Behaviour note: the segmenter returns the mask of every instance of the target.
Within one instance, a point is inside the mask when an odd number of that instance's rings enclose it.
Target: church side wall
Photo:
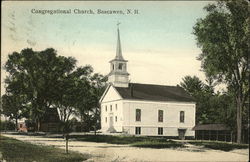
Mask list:
[[[194,136],[195,132],[191,130],[195,125],[195,103],[167,102],[158,102],[138,101],[124,100],[123,105],[124,109],[123,114],[124,112],[124,118],[123,127],[124,131],[130,134],[135,135],[135,127],[141,127],[141,135],[158,136],[158,126],[163,128],[163,136],[178,136],[178,129],[186,129],[185,136]],[[141,121],[136,121],[136,109],[141,109]],[[158,110],[163,110],[163,122],[158,122]],[[185,111],[185,116],[184,123],[180,123],[180,111]]]

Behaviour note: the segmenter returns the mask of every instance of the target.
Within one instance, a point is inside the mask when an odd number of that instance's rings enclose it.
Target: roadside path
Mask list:
[[[248,153],[248,149],[239,149],[228,152],[221,151],[217,150],[205,149],[200,147],[196,147],[190,144],[188,148],[170,149],[159,149],[143,148],[139,148],[131,147],[127,145],[122,145],[102,143],[91,142],[77,141],[70,140],[69,145],[69,150],[73,151],[77,151],[81,153],[87,153],[93,156],[87,161],[102,162],[110,162],[127,161],[131,162],[148,161],[155,161],[153,162],[162,161],[197,161],[201,162],[210,161],[228,161],[226,162],[233,161],[237,162],[244,161],[248,161],[249,157]],[[64,149],[65,147],[65,143],[64,139],[60,138],[48,138],[40,136],[31,136],[19,135],[1,134],[7,137],[11,137],[23,141],[41,145],[48,145],[53,146]]]

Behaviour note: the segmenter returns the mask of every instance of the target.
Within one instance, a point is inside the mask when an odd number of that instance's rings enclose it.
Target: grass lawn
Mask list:
[[[188,143],[200,146],[204,146],[205,148],[216,149],[214,150],[230,151],[234,149],[246,149],[248,148],[248,144],[243,144],[229,143],[217,141],[189,141]]]
[[[184,144],[177,142],[169,140],[169,141],[162,142],[158,141],[150,141],[138,142],[130,144],[131,146],[136,147],[151,148],[159,148],[157,149],[166,148],[177,148],[184,147]]]
[[[126,136],[120,136],[102,135],[95,135],[97,136],[91,135],[82,135],[80,136],[71,136],[71,138],[75,138],[75,140],[82,141],[99,142],[103,142],[113,144],[129,144],[130,146],[137,147],[160,148],[172,148],[181,147],[185,146],[181,143],[176,142],[162,137],[144,137]]]
[[[74,152],[69,152],[69,154],[65,154],[65,150],[56,148],[49,146],[41,146],[32,144],[25,142],[24,142],[11,138],[0,136],[0,152],[2,157],[0,157],[0,161],[4,159],[4,160],[14,162],[30,162],[34,161],[39,162],[70,162],[79,162],[85,160],[87,160],[89,156],[87,155],[82,154]]]

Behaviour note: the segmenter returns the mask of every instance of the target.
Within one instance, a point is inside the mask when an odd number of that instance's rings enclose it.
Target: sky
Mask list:
[[[40,1],[36,2],[26,1],[2,1],[1,46],[1,92],[4,93],[4,79],[7,75],[3,67],[7,59],[8,55],[15,51],[19,52],[25,48],[31,48],[36,51],[40,51],[51,47],[57,50],[58,55],[76,57],[78,66],[91,65],[94,69],[94,71],[105,75],[109,73],[110,69],[109,61],[113,59],[116,53],[117,31],[117,22],[122,23],[119,25],[123,57],[128,61],[128,71],[130,74],[130,81],[134,83],[160,84],[163,85],[178,85],[186,75],[197,75],[201,80],[205,81],[205,76],[200,67],[201,63],[196,58],[202,51],[197,47],[195,37],[192,33],[193,27],[199,18],[205,17],[206,13],[203,9],[204,6],[213,2],[205,1],[124,1],[110,1],[106,2],[102,1],[58,1]],[[42,14],[31,12],[39,10],[58,10],[71,10],[70,14]],[[121,11],[125,14],[97,14],[98,10],[106,11],[109,10]],[[96,14],[80,14],[74,13],[74,9],[85,10],[91,10]],[[127,10],[131,10],[133,14],[127,14]]]

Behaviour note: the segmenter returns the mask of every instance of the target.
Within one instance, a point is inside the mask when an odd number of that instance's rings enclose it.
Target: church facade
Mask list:
[[[129,74],[127,71],[127,61],[123,58],[122,54],[120,37],[119,28],[117,30],[118,34],[117,43],[116,55],[114,59],[110,61],[110,71],[108,80],[109,84],[100,100],[101,110],[101,131],[114,133],[114,132],[133,135],[158,136],[178,137],[182,139],[186,137],[194,137],[195,133],[192,129],[195,125],[195,103],[192,97],[189,96],[181,87],[175,86],[170,86],[147,84],[129,83]]]

